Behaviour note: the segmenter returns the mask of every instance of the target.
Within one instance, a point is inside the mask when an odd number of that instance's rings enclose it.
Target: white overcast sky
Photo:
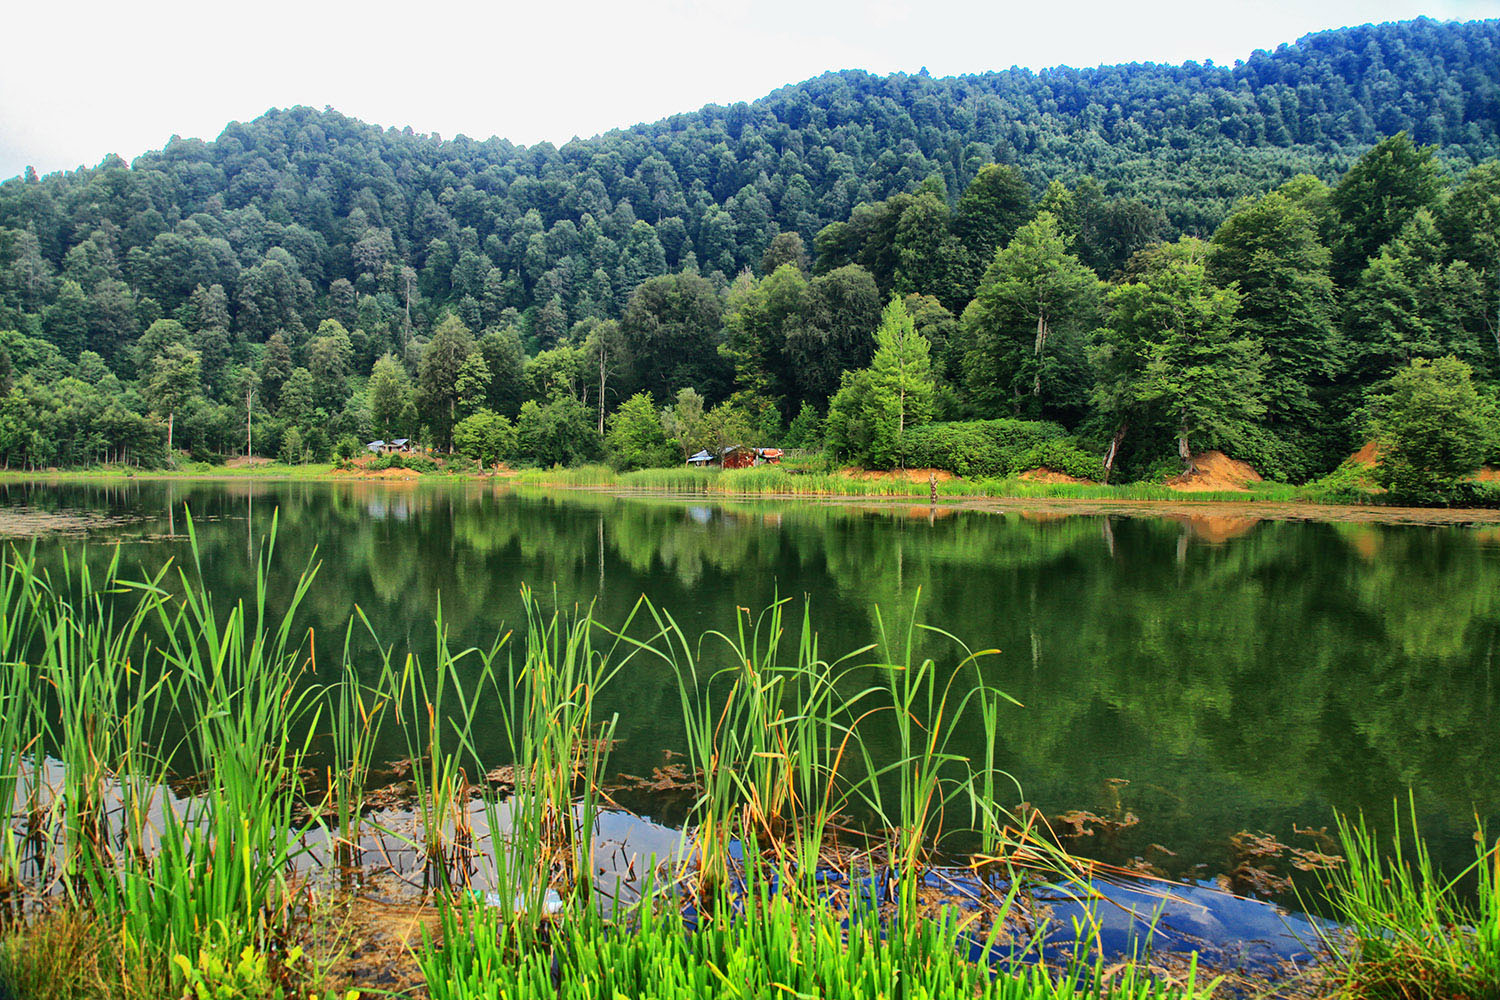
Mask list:
[[[5,13],[6,39],[0,50],[0,179],[33,165],[43,173],[160,148],[171,134],[213,139],[230,120],[250,120],[272,107],[327,105],[372,123],[483,139],[496,134],[520,143],[567,140],[716,103],[756,99],[774,88],[838,68],[954,74],[1004,68],[1211,59],[1222,65],[1321,29],[1420,16],[1464,20],[1500,16],[1500,0],[1027,0],[767,0],[719,4],[664,0],[582,0],[329,3],[277,0],[255,3],[20,0]]]

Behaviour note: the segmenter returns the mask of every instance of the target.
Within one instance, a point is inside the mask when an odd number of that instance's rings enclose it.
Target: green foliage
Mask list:
[[[1429,361],[1417,359],[1391,379],[1389,391],[1372,403],[1372,427],[1381,444],[1380,461],[1376,474],[1378,481],[1400,499],[1419,502],[1448,502],[1457,482],[1475,472],[1494,445],[1496,429],[1493,400],[1482,398],[1473,385],[1471,368],[1452,356]]]
[[[1085,338],[1098,319],[1100,283],[1094,273],[1067,250],[1067,241],[1054,217],[1044,211],[1017,232],[1014,239],[994,257],[962,318],[967,351],[963,360],[965,383],[974,406],[984,415],[1077,419],[1083,413],[1092,381],[1085,352]]]
[[[1176,436],[1178,456],[1186,463],[1194,452],[1207,448],[1230,446],[1264,410],[1261,392],[1262,356],[1254,342],[1241,336],[1234,320],[1240,297],[1234,290],[1214,287],[1202,262],[1203,244],[1186,239],[1153,252],[1145,261],[1141,279],[1122,284],[1109,293],[1109,324],[1099,332],[1100,381],[1095,390],[1096,405],[1116,422],[1152,426]]]
[[[1098,455],[1084,450],[1072,439],[1059,437],[1046,440],[1028,449],[1014,465],[1016,472],[1042,468],[1092,482],[1102,482],[1106,476],[1102,458]]]
[[[663,428],[662,415],[649,393],[638,393],[625,401],[609,418],[606,444],[611,466],[619,471],[674,466],[679,459]]]
[[[1055,423],[1007,419],[984,421],[935,423],[915,428],[908,433],[903,444],[902,464],[907,467],[943,469],[970,479],[1009,476],[1026,468],[1023,462],[1037,447],[1064,435],[1064,429]]]
[[[488,467],[514,457],[517,449],[517,431],[515,425],[507,418],[490,410],[482,408],[459,422],[453,429],[453,444],[455,452],[462,457],[474,460],[482,466]]]
[[[603,454],[603,442],[595,426],[592,414],[576,399],[559,391],[544,405],[529,399],[522,407],[516,425],[516,453],[520,460],[545,467],[555,465],[571,465],[598,460]]]
[[[287,429],[283,435],[280,451],[280,459],[284,464],[293,465],[300,465],[306,460],[307,454],[303,437],[299,429],[294,426]]]

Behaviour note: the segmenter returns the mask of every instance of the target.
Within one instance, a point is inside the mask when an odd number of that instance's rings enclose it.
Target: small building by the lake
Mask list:
[[[409,453],[413,450],[410,439],[402,438],[389,441],[377,440],[367,444],[367,450],[375,454],[386,454]]]

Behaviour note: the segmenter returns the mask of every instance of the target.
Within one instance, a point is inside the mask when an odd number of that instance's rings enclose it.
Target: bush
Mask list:
[[[404,468],[423,473],[438,472],[439,464],[427,455],[392,453],[378,456],[367,468],[377,471],[395,468]]]
[[[1039,468],[1044,468],[1076,478],[1097,482],[1104,481],[1105,471],[1102,458],[1084,450],[1071,438],[1054,438],[1033,446],[1018,461],[1016,471],[1026,471]]]
[[[335,447],[335,455],[339,460],[347,462],[360,454],[365,449],[354,436],[346,434],[339,439]]]
[[[967,478],[1002,477],[1021,471],[1023,458],[1039,444],[1065,436],[1062,427],[1051,422],[999,419],[993,420],[926,424],[906,430],[900,451],[901,463],[908,468],[934,468],[946,470]]]
[[[1375,475],[1399,502],[1448,505],[1469,496],[1482,497],[1486,491],[1472,490],[1464,479],[1482,464],[1495,438],[1491,402],[1481,397],[1472,382],[1472,368],[1450,355],[1430,362],[1419,358],[1392,378],[1389,393],[1374,400],[1371,406],[1374,427],[1381,444],[1381,460]]]

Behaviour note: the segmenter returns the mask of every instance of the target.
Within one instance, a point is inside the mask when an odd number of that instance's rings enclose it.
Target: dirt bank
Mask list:
[[[1189,471],[1166,481],[1165,485],[1169,488],[1181,492],[1248,492],[1248,484],[1262,482],[1260,474],[1248,463],[1230,458],[1220,451],[1211,450],[1191,456]]]

